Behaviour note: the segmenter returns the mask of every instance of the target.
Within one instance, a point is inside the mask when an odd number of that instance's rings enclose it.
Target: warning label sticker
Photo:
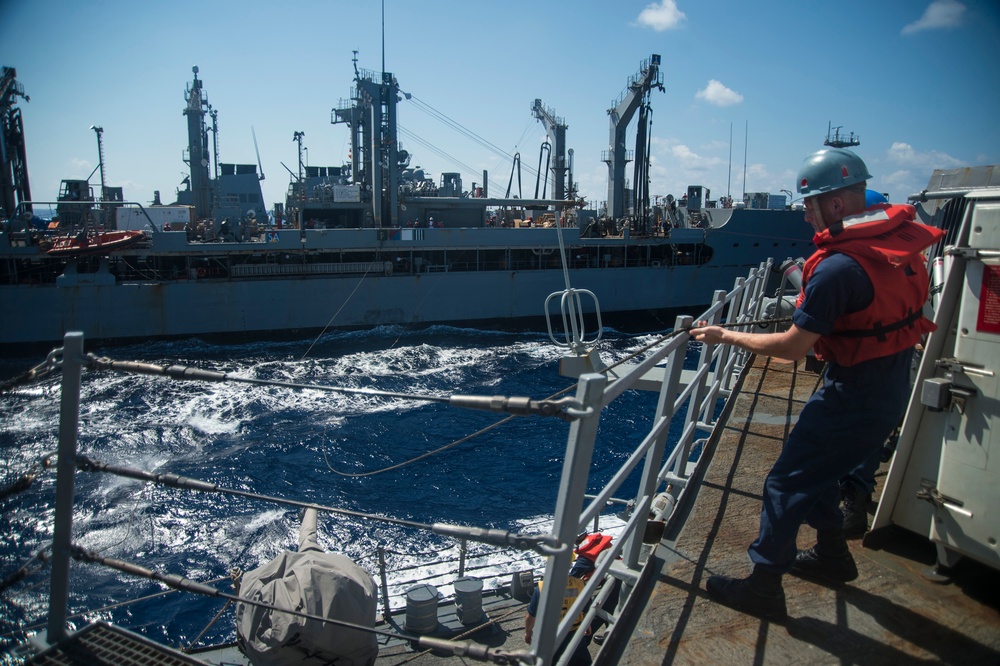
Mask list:
[[[984,268],[982,284],[980,294],[980,301],[977,322],[977,332],[1000,333],[1000,266],[985,265]]]

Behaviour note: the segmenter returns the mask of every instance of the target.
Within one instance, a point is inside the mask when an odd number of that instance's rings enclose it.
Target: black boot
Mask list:
[[[858,574],[855,562],[847,545],[846,539],[843,529],[834,531],[817,531],[817,545],[807,550],[799,551],[792,569],[791,574],[804,578],[821,579],[833,582],[848,582],[857,578]]]
[[[845,486],[842,490],[842,511],[844,518],[844,533],[847,538],[861,538],[868,529],[868,520],[867,507],[871,500],[871,495],[852,486]]]
[[[768,572],[756,566],[750,576],[744,579],[739,579],[720,576],[711,576],[706,583],[706,589],[709,595],[714,601],[751,615],[777,621],[784,620],[787,616],[786,601],[781,582],[781,575]]]

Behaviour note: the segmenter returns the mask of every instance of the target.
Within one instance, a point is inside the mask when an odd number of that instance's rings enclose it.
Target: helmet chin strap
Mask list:
[[[827,228],[823,217],[819,200],[819,196],[813,196],[812,215],[813,218],[819,231],[821,231]]]

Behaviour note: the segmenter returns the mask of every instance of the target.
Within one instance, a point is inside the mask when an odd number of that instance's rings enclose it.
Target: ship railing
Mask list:
[[[748,356],[725,345],[701,347],[693,370],[684,370],[686,359],[689,363],[689,328],[697,321],[755,324],[764,304],[768,277],[773,273],[770,259],[737,280],[731,292],[717,291],[710,308],[698,318],[678,316],[672,335],[664,336],[661,345],[648,350],[642,360],[619,372],[591,372],[580,375],[576,397],[585,416],[571,423],[554,520],[553,535],[558,542],[571,543],[638,472],[637,490],[630,500],[632,511],[620,535],[597,561],[596,570],[575,602],[565,613],[562,607],[572,555],[568,550],[549,557],[544,574],[545,580],[536,627],[536,654],[547,659],[569,635],[576,616],[586,613],[581,627],[588,627],[598,616],[614,630],[618,609],[606,608],[616,588],[621,587],[619,609],[649,567],[651,547],[671,524],[672,509],[685,500],[687,487],[708,461],[704,455],[710,437]],[[628,390],[648,387],[651,375],[657,377],[658,398],[651,402],[651,427],[604,486],[588,501],[585,495],[600,423],[606,407]],[[558,663],[567,663],[586,632],[576,631]],[[674,427],[681,430],[669,451],[667,441]]]
[[[140,211],[154,234],[160,231],[153,222],[146,209],[141,203],[133,201],[81,201],[77,202],[63,200],[59,201],[21,201],[16,209],[16,216],[20,218],[25,212],[33,210],[35,206],[46,206],[50,208],[54,207],[72,205],[81,207],[81,216],[85,218],[79,226],[95,226],[97,222],[107,223],[105,228],[112,229],[116,228],[115,216],[113,211],[118,208],[124,208],[135,207]]]
[[[635,585],[649,556],[645,535],[662,533],[670,508],[682,501],[690,480],[701,466],[706,439],[698,434],[711,431],[720,413],[719,397],[732,387],[732,375],[742,370],[742,362],[725,347],[701,348],[695,369],[682,378],[693,317],[678,317],[674,333],[627,372],[617,374],[589,373],[580,377],[572,407],[564,415],[570,423],[558,498],[550,527],[527,539],[534,545],[518,547],[531,558],[509,557],[517,570],[537,571],[545,558],[544,579],[536,633],[537,641],[531,648],[537,664],[551,664],[555,648],[568,636],[575,617],[586,610],[588,627],[600,611],[603,620],[614,626],[617,610],[604,610],[618,586],[604,582],[621,581],[625,597]],[[47,642],[51,644],[67,637],[66,630],[74,483],[78,457],[76,450],[82,370],[88,358],[83,352],[83,334],[69,333],[61,350],[62,386],[50,590]],[[587,494],[593,452],[604,409],[625,392],[647,381],[646,374],[662,372],[651,428],[602,488],[591,495]],[[560,622],[564,591],[573,554],[572,545],[581,531],[601,528],[596,522],[607,507],[616,502],[625,502],[632,509],[609,551],[597,563],[596,570],[579,599]],[[750,321],[759,313],[765,282],[772,269],[769,261],[751,272],[729,293],[717,292],[714,303],[699,319],[733,322]],[[634,472],[641,473],[636,491],[626,498],[616,497]],[[481,530],[470,528],[460,536],[448,530],[439,534],[482,542]],[[667,438],[675,420],[682,430],[672,449],[667,452]],[[387,618],[393,606],[387,586],[382,584],[383,612]],[[481,565],[460,554],[459,572],[464,573]],[[573,654],[573,646],[565,650],[564,662]],[[581,641],[584,632],[576,632],[573,643]]]
[[[54,645],[69,637],[67,630],[71,558],[93,561],[141,576],[152,577],[173,587],[168,579],[184,582],[184,577],[172,575],[156,577],[153,572],[143,573],[143,567],[118,560],[106,562],[74,545],[72,541],[75,478],[77,471],[104,472],[167,486],[207,492],[223,490],[212,484],[171,474],[160,474],[101,463],[79,455],[77,449],[83,368],[116,370],[166,376],[178,379],[186,377],[208,381],[227,381],[223,374],[176,366],[159,366],[128,361],[118,362],[83,353],[83,334],[70,332],[65,337],[63,347],[53,351],[45,367],[62,370],[58,448],[55,458],[56,485],[47,630],[38,646]],[[436,524],[422,527],[458,542],[458,578],[472,572],[494,578],[521,574],[530,570],[533,580],[541,570],[546,555],[552,552],[569,552],[569,545],[552,542],[548,520],[533,526],[521,526],[531,534]],[[416,583],[439,579],[444,587],[455,581],[454,557],[444,553],[453,551],[454,547],[428,554],[400,553],[407,562],[435,556],[439,561],[423,561],[415,565],[387,566],[387,557],[394,554],[383,548],[378,549],[378,573],[383,582],[380,587],[384,621],[388,623],[402,596],[399,592],[392,594],[386,581],[386,573],[391,570],[395,579],[391,586],[397,590]],[[241,491],[232,491],[240,496],[303,507],[303,503],[292,500],[254,495]],[[497,546],[490,552],[469,549],[470,542],[480,547]],[[206,586],[181,584],[176,589],[201,588],[203,594]],[[336,508],[308,505],[321,510],[337,512]],[[598,511],[594,518],[594,529],[600,529]],[[499,558],[504,558],[505,565],[498,567],[493,563]],[[50,466],[51,456],[47,456],[46,468]],[[512,413],[524,415],[522,411],[515,409]]]

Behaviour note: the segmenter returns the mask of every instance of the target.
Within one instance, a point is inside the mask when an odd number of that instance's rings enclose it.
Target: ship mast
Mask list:
[[[190,168],[192,196],[192,202],[195,208],[196,216],[200,219],[208,218],[211,213],[211,192],[212,186],[209,169],[207,131],[205,125],[205,117],[208,107],[208,101],[201,82],[198,78],[198,67],[193,66],[194,79],[185,92],[186,107],[183,112],[188,122],[188,163]]]
[[[97,138],[99,158],[99,166],[101,181],[101,198],[103,201],[106,187],[106,172],[104,160],[102,136],[103,134],[103,128],[98,126],[92,126],[89,128],[95,131]]]

